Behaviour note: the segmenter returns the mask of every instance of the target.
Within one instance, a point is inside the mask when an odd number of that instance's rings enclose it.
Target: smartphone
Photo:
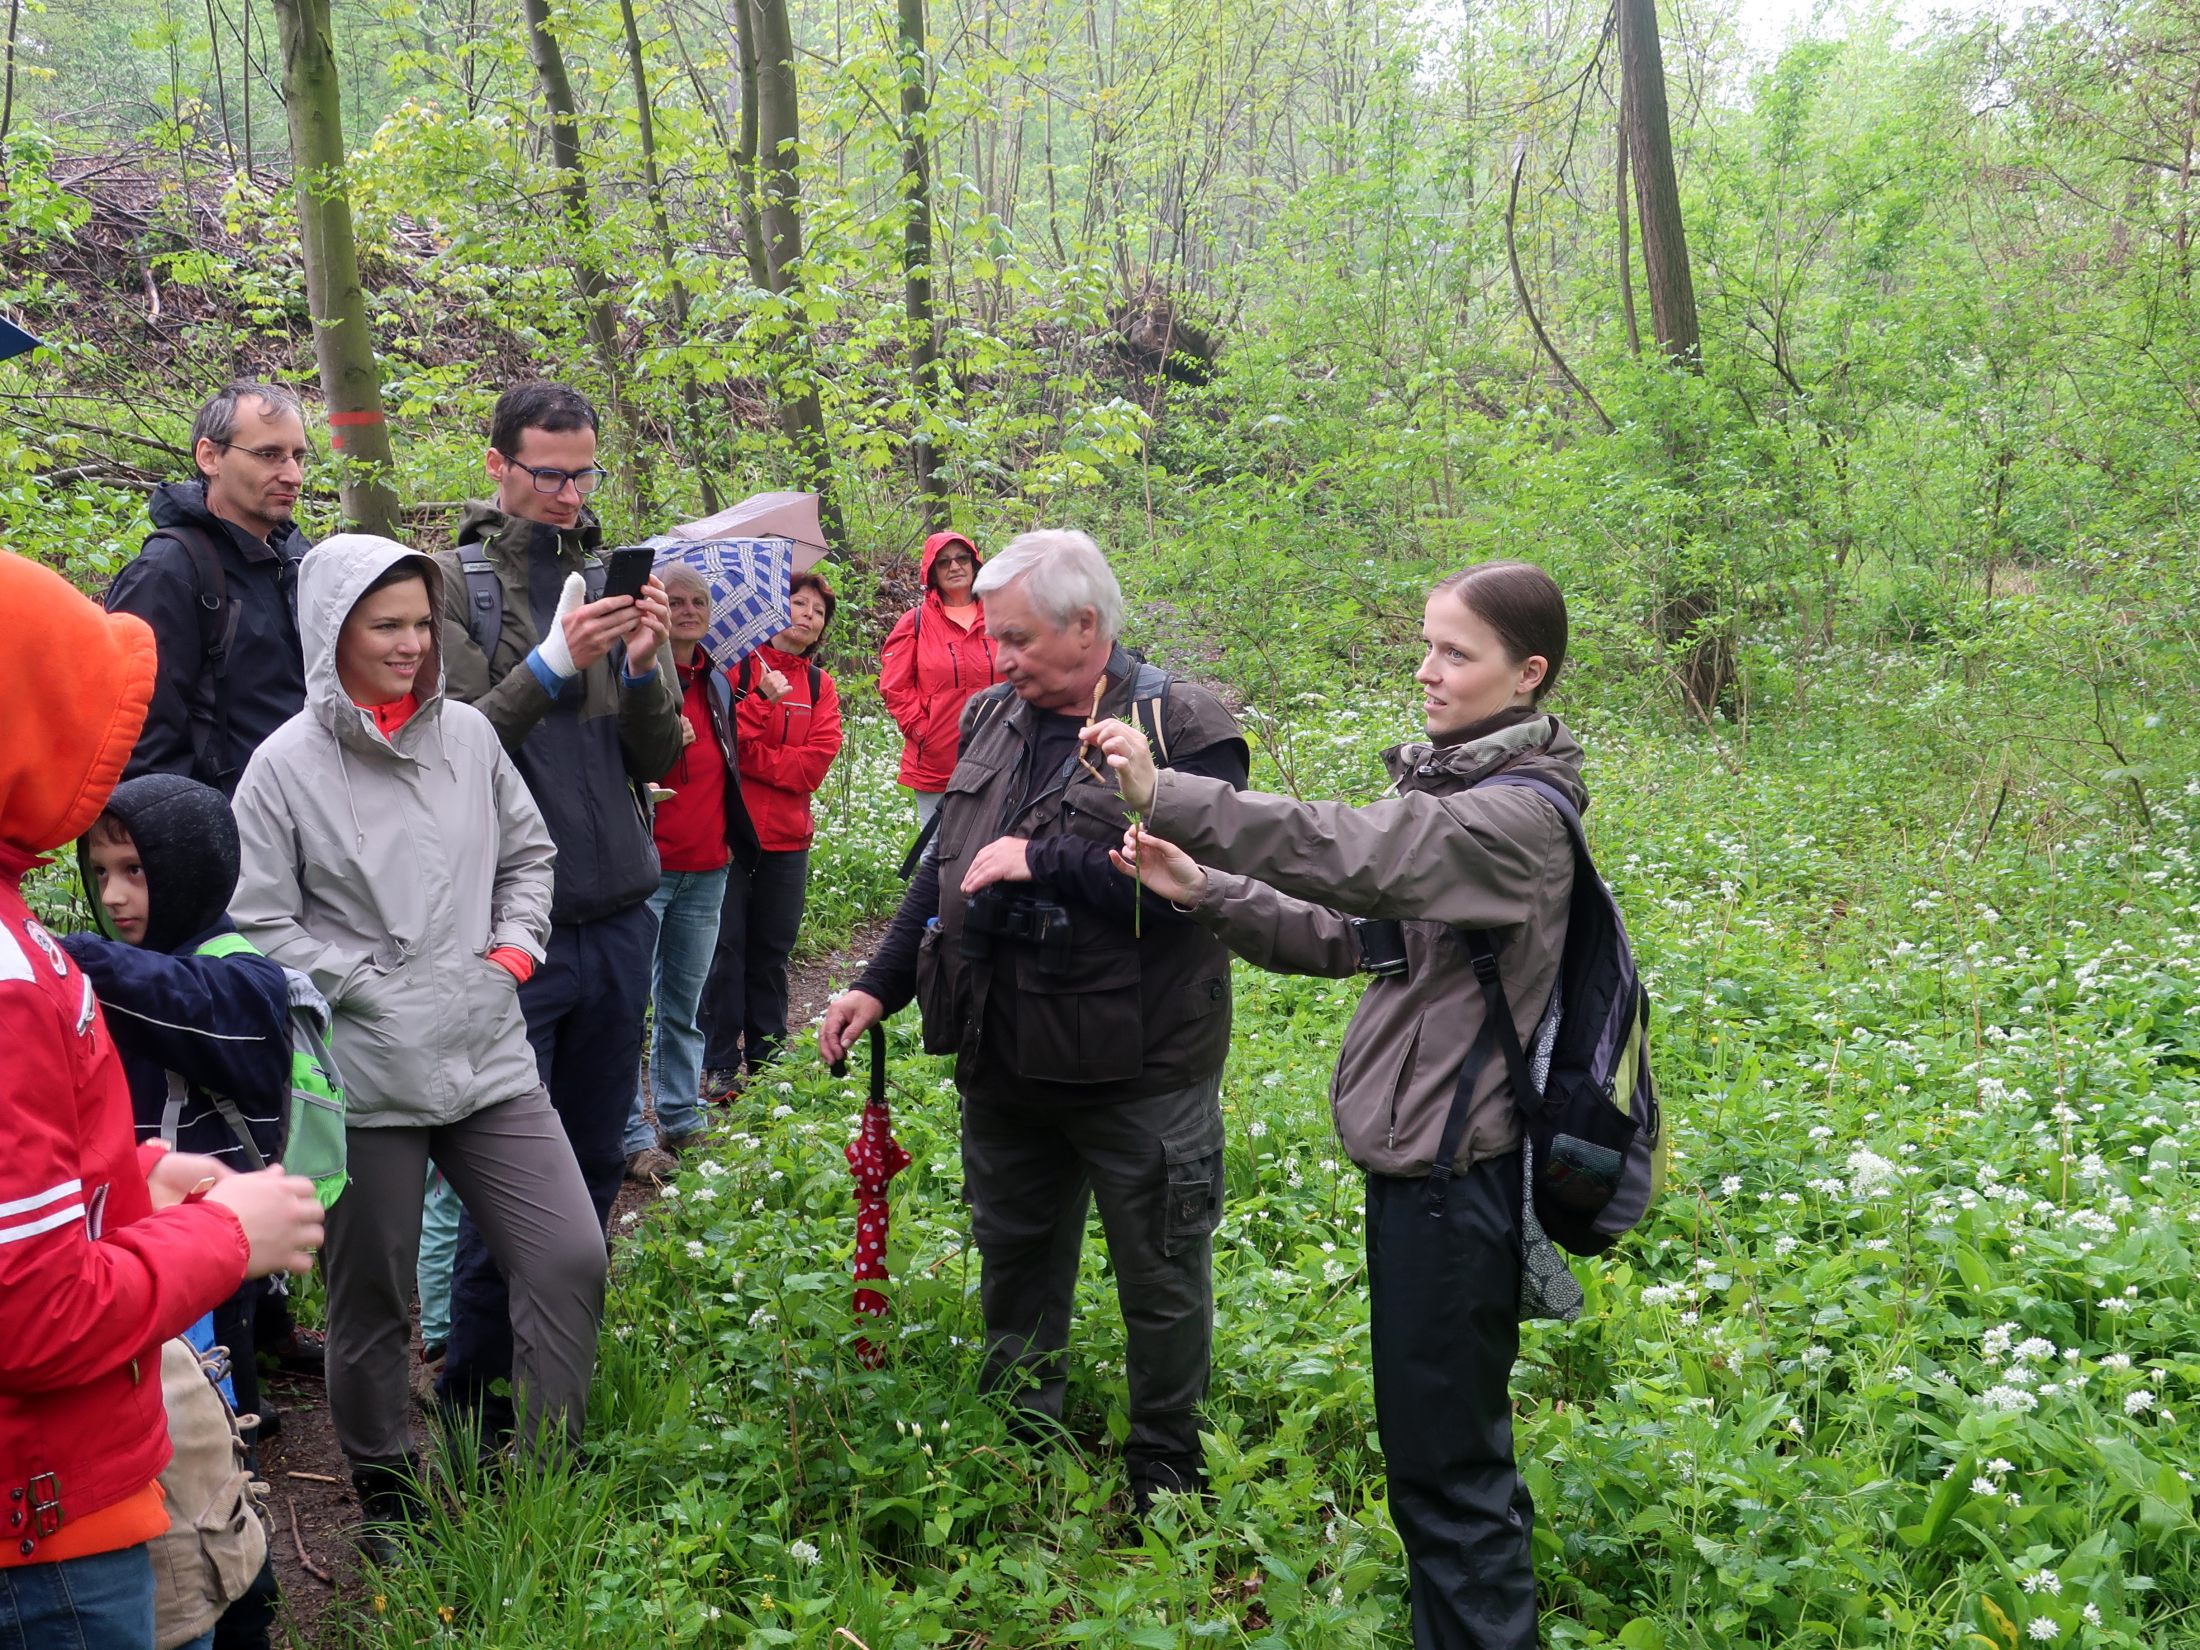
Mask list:
[[[613,548],[606,554],[607,574],[602,593],[603,597],[638,597],[650,574],[657,553],[647,546]]]

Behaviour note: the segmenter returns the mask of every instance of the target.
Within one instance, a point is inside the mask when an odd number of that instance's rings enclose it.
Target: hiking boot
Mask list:
[[[738,1068],[709,1068],[701,1072],[700,1097],[706,1104],[725,1105],[739,1096],[743,1076]]]
[[[410,1455],[396,1463],[363,1463],[353,1466],[352,1482],[362,1508],[362,1522],[356,1539],[365,1559],[377,1568],[392,1568],[403,1560],[407,1552],[406,1537],[416,1532],[426,1519],[427,1507],[419,1482],[420,1462]]]
[[[626,1179],[659,1187],[678,1173],[679,1166],[676,1157],[660,1147],[650,1147],[629,1157],[626,1166]]]
[[[256,1348],[257,1361],[264,1367],[270,1364],[283,1373],[311,1379],[326,1379],[326,1337],[319,1332],[294,1325],[279,1338],[259,1343]]]
[[[700,1127],[675,1135],[665,1136],[662,1141],[662,1150],[676,1158],[686,1151],[700,1147],[705,1143],[709,1132],[708,1127]]]

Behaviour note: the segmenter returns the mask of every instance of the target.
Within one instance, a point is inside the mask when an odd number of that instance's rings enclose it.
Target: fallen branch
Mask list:
[[[334,1580],[331,1574],[313,1561],[304,1549],[295,1503],[286,1501],[295,1553],[302,1567],[311,1575],[324,1584],[333,1588]]]
[[[340,1486],[343,1481],[335,1476],[305,1471],[287,1470],[284,1475],[290,1479]]]

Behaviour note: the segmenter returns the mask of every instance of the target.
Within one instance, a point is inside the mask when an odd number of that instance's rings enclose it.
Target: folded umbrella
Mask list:
[[[890,1220],[887,1192],[890,1181],[912,1161],[894,1135],[886,1096],[885,1035],[882,1026],[872,1026],[869,1035],[871,1059],[870,1095],[856,1135],[844,1150],[857,1186],[857,1236],[852,1275],[858,1284],[852,1301],[856,1314],[873,1321],[885,1319],[891,1309],[884,1292],[869,1285],[888,1281],[886,1257]],[[885,1347],[861,1336],[855,1344],[858,1356],[868,1368],[878,1368],[885,1359]],[[832,1068],[836,1076],[847,1074],[844,1060]]]
[[[779,538],[790,541],[793,571],[806,571],[830,554],[821,526],[818,496],[807,492],[780,491],[756,494],[712,516],[672,528],[665,538],[687,541],[744,540]]]
[[[702,640],[704,648],[719,665],[729,670],[761,644],[788,627],[790,620],[789,580],[793,546],[786,538],[729,539],[690,543],[665,535],[646,541],[657,554],[656,568],[682,564],[696,571],[710,590],[711,618]]]

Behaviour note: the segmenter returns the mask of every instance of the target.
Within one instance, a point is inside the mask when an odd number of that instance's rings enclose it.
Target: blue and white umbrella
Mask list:
[[[699,573],[711,593],[711,618],[701,643],[719,665],[730,670],[762,643],[787,628],[791,620],[789,586],[795,555],[794,541],[782,537],[730,538],[693,541],[666,535],[646,542],[658,552],[657,569],[681,564]]]

